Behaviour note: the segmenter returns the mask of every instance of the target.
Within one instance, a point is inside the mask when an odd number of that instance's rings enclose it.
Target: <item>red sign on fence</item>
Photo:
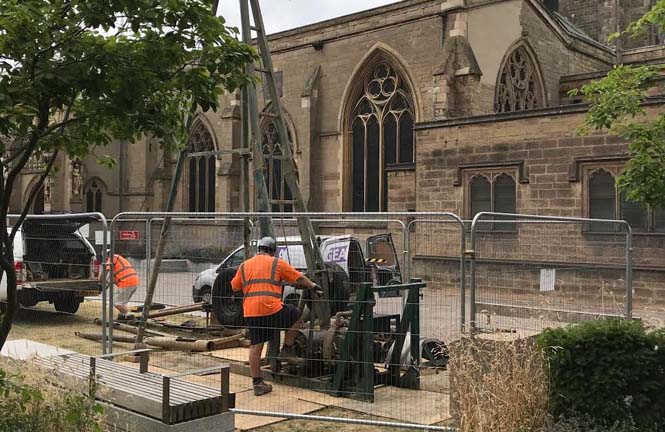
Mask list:
[[[120,231],[120,240],[125,241],[138,241],[139,239],[139,231]]]

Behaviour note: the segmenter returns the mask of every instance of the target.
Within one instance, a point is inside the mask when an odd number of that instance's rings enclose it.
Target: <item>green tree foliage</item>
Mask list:
[[[588,418],[594,423],[608,427],[615,424],[634,424],[642,430],[663,430],[665,424],[665,331],[648,331],[640,321],[617,320],[599,320],[573,326],[545,331],[539,338],[539,346],[544,349],[550,372],[550,408],[554,417]]]
[[[665,112],[649,118],[643,104],[648,98],[648,89],[656,76],[665,73],[664,66],[642,66],[620,65],[612,69],[604,79],[591,83],[571,92],[572,95],[582,94],[591,105],[581,132],[585,133],[594,130],[607,129],[625,139],[629,142],[629,160],[618,180],[618,188],[626,191],[628,200],[645,203],[652,207],[665,207]],[[665,0],[658,0],[650,11],[627,29],[626,34],[635,35],[645,32],[655,27],[661,32],[665,31]]]
[[[144,135],[158,137],[165,147],[176,148],[186,143],[187,121],[198,110],[217,109],[220,94],[245,84],[250,80],[244,73],[244,65],[256,58],[254,49],[238,41],[234,30],[227,27],[223,19],[211,13],[212,0],[0,0],[0,155],[0,235],[2,246],[1,264],[8,284],[8,310],[0,327],[0,347],[6,338],[16,302],[15,281],[11,248],[14,232],[7,234],[6,216],[18,175],[33,155],[51,155],[41,182],[45,178],[59,153],[78,158],[94,153],[102,164],[113,166],[113,158],[99,153],[113,139],[134,141]],[[24,214],[31,204],[29,199],[25,204]]]

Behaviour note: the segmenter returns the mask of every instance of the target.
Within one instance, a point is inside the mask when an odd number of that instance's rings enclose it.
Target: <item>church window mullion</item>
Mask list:
[[[413,127],[412,121],[408,124],[402,121],[403,115],[411,109],[410,98],[399,75],[389,64],[383,62],[377,64],[366,78],[364,84],[364,90],[355,106],[350,122],[352,133],[351,155],[352,178],[351,187],[352,207],[353,211],[385,211],[388,207],[388,186],[387,167],[394,164],[411,163],[411,160],[406,161],[409,152],[405,150],[404,136],[413,137],[412,133],[404,135],[405,127]],[[363,132],[362,143],[363,162],[362,185],[360,184],[359,161],[361,139],[356,135],[361,131]],[[359,193],[363,193],[362,206],[360,206]],[[363,128],[360,128],[358,121],[362,121]],[[414,141],[410,139],[412,147]]]

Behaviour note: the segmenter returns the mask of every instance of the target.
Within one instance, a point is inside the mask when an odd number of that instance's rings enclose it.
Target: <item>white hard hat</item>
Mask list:
[[[275,239],[271,237],[267,236],[259,240],[258,245],[259,250],[263,248],[272,251],[276,251],[277,247],[277,244]]]

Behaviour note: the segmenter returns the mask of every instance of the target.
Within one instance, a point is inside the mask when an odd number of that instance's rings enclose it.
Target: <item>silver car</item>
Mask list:
[[[212,294],[212,289],[219,270],[223,268],[237,268],[245,260],[244,247],[241,246],[236,249],[229,255],[218,265],[204,271],[198,274],[193,284],[192,291],[192,298],[195,303],[202,302],[211,302]]]

